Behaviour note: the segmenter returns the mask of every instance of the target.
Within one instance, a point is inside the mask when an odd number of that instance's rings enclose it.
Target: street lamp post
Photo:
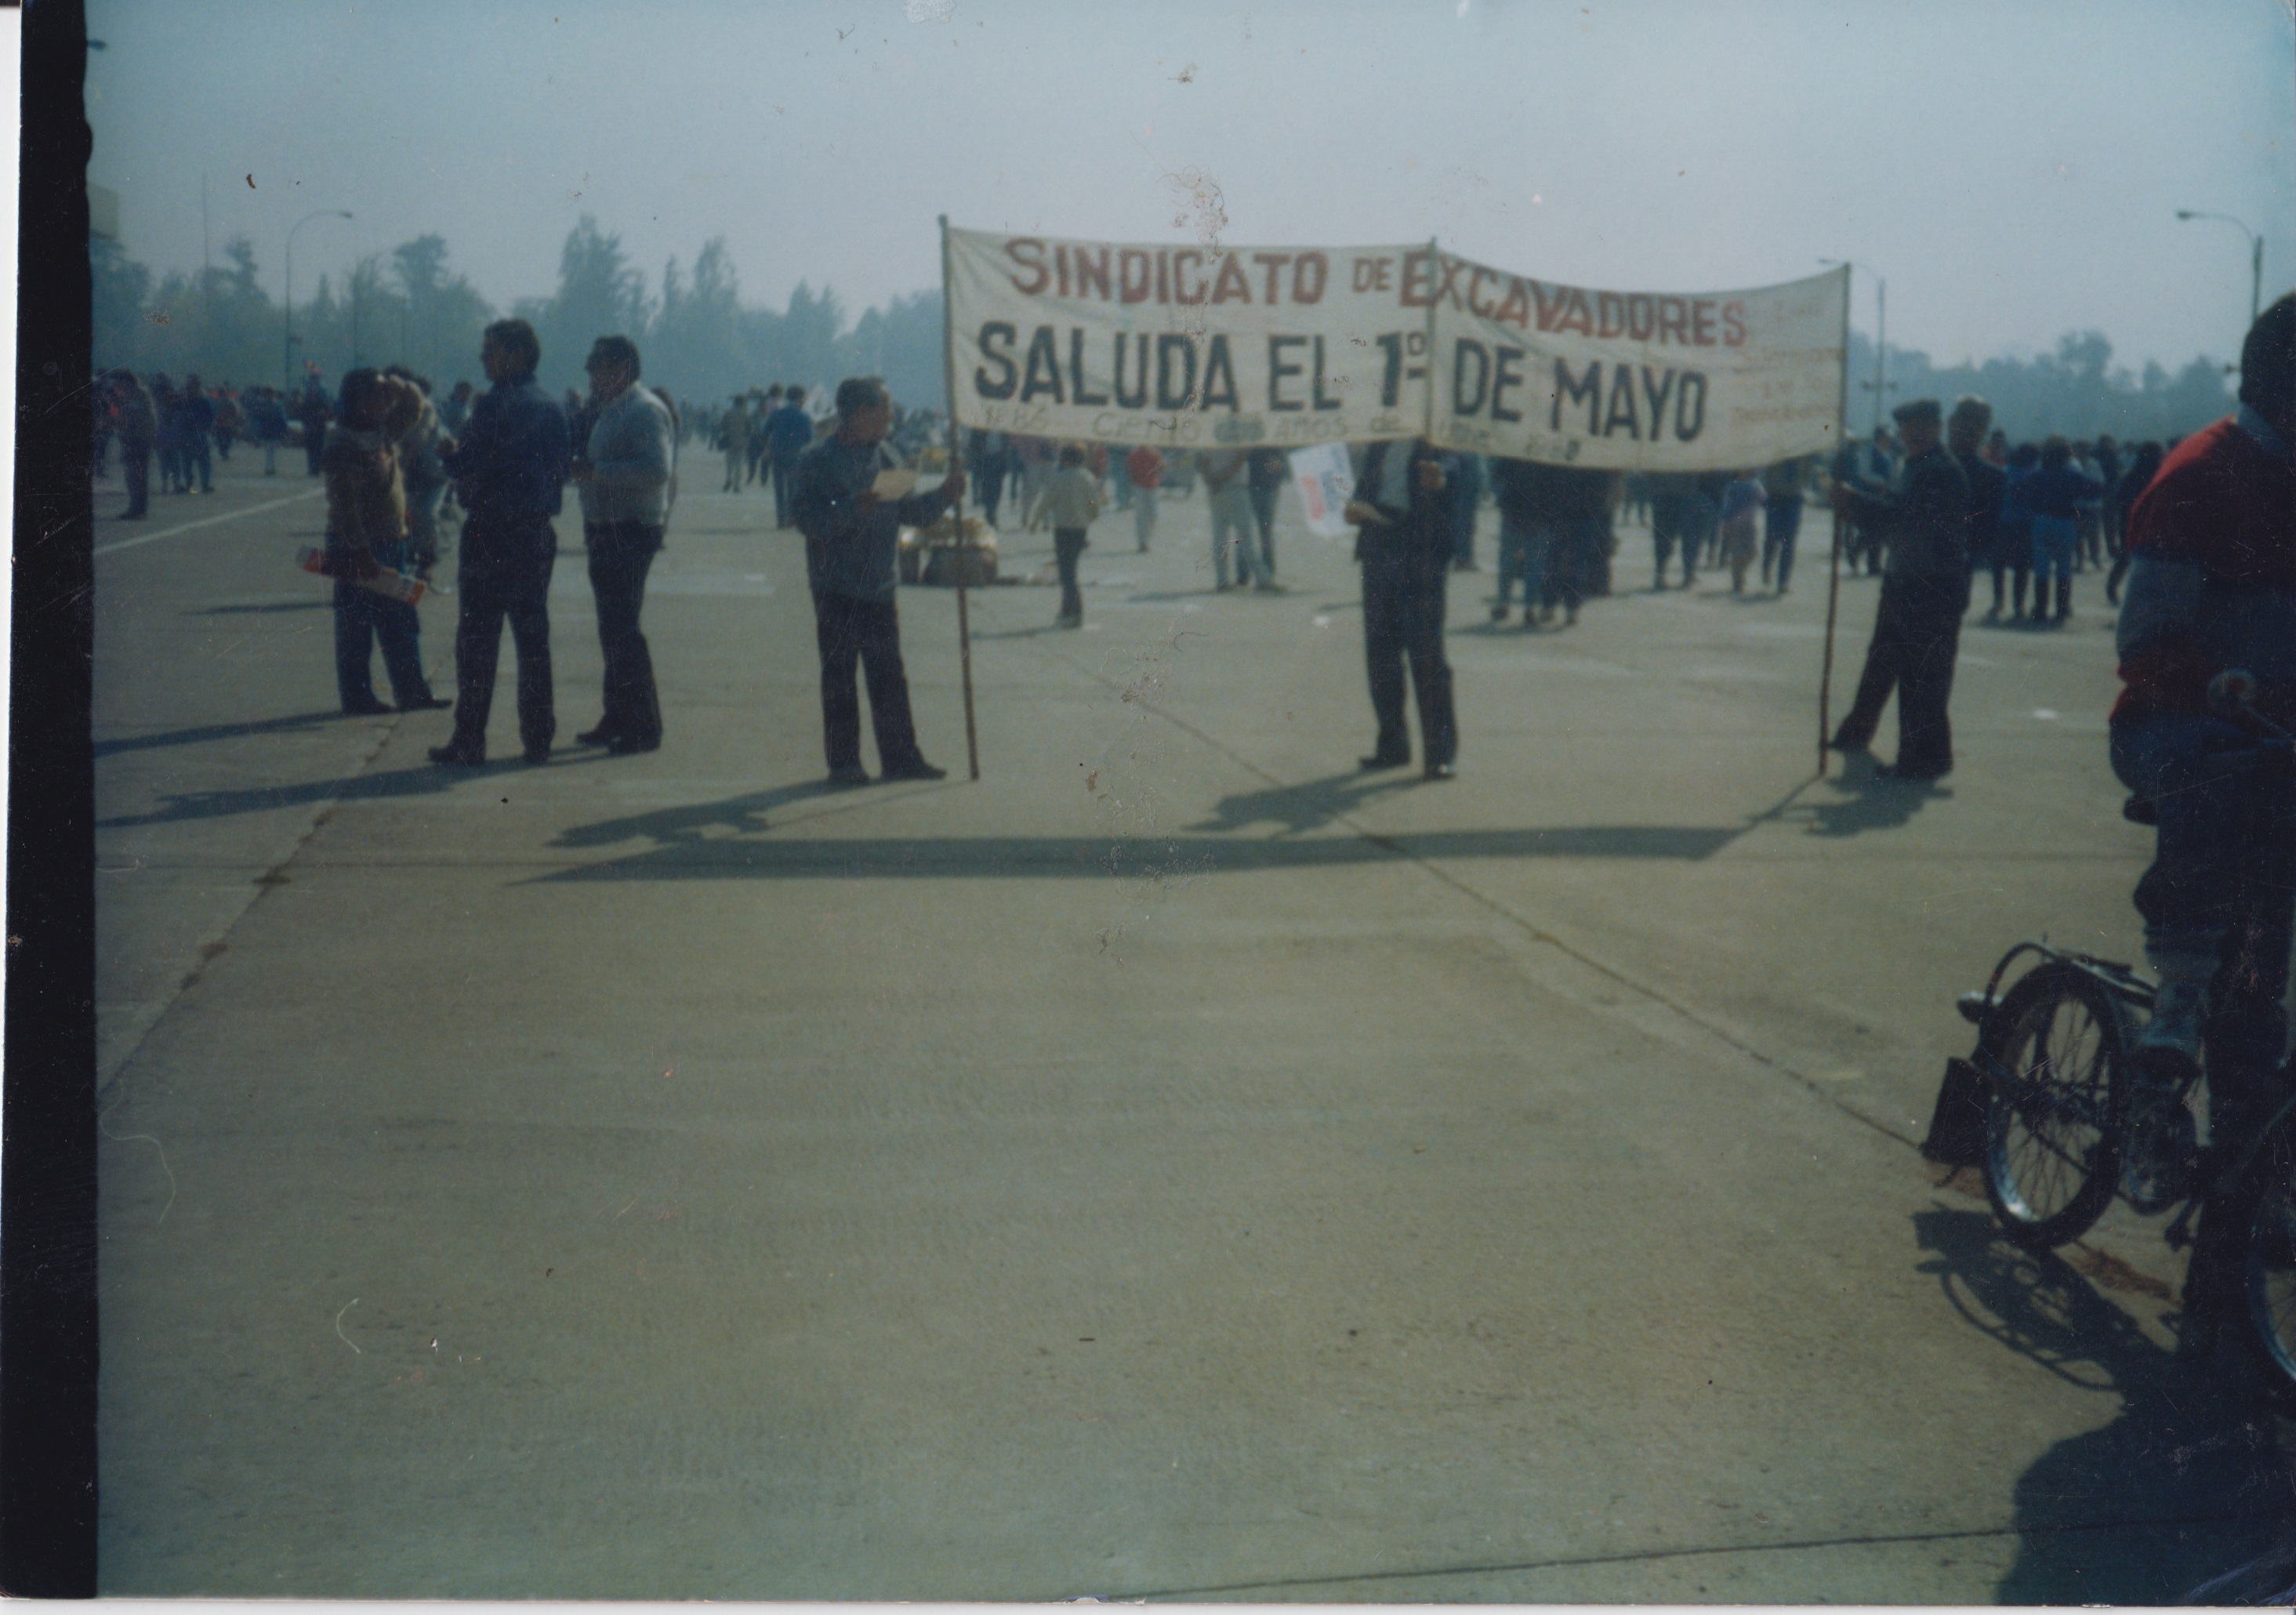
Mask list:
[[[350,212],[338,209],[319,209],[305,217],[291,228],[286,241],[284,276],[284,323],[283,335],[283,391],[292,392],[291,357],[293,343],[291,284],[292,243],[296,234],[307,224],[323,217],[332,217],[348,220],[354,217]]]
[[[1877,302],[1876,376],[1872,384],[1874,397],[1874,430],[1878,434],[1882,425],[1883,399],[1886,386],[1886,279],[1870,267],[1852,260],[1819,258],[1820,264],[1830,266],[1846,265],[1865,269],[1875,281]]]
[[[2260,314],[2260,293],[2263,257],[2263,242],[2261,236],[2243,221],[2230,215],[2188,209],[2178,209],[2176,216],[2179,221],[2210,220],[2232,223],[2249,237],[2251,248],[2251,325],[2254,324]]]

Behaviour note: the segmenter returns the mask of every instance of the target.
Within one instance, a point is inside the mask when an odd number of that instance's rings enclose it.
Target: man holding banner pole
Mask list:
[[[1447,580],[1452,556],[1448,488],[1453,459],[1423,440],[1375,442],[1369,449],[1355,495],[1346,507],[1347,521],[1357,528],[1356,559],[1361,563],[1366,668],[1378,731],[1374,752],[1359,760],[1366,771],[1404,767],[1411,760],[1403,697],[1406,665],[1419,709],[1424,777],[1434,782],[1454,778],[1457,737],[1451,676],[1444,644]]]
[[[1902,406],[1895,412],[1907,452],[1887,488],[1873,494],[1837,484],[1832,496],[1836,515],[1849,514],[1886,543],[1887,564],[1872,641],[1855,701],[1829,742],[1833,750],[1853,753],[1867,751],[1893,687],[1898,697],[1900,744],[1896,763],[1876,771],[1883,776],[1913,782],[1931,782],[1950,772],[1954,763],[1948,709],[1968,588],[1966,524],[1971,496],[1967,477],[1942,444],[1942,412],[1936,399],[1923,399]]]
[[[924,526],[962,499],[965,474],[956,466],[935,490],[899,495],[898,485],[905,475],[890,465],[882,442],[890,426],[891,403],[882,381],[854,377],[840,383],[836,392],[837,429],[796,460],[791,491],[791,513],[805,539],[808,574],[816,613],[826,759],[831,784],[846,788],[870,783],[861,762],[857,666],[865,676],[883,779],[941,780],[947,773],[925,760],[916,741],[900,646],[896,601],[898,527]]]

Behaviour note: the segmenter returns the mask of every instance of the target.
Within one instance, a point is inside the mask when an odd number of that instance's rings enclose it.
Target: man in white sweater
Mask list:
[[[675,451],[669,411],[638,381],[641,365],[637,348],[627,337],[611,335],[598,338],[586,361],[594,421],[570,472],[578,486],[604,670],[603,717],[595,727],[576,736],[579,744],[602,744],[617,756],[658,750],[663,725],[648,646],[639,627],[646,577],[664,540]]]

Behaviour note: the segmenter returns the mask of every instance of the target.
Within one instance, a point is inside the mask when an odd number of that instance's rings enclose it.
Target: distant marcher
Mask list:
[[[857,663],[865,676],[882,777],[890,780],[938,780],[947,772],[927,762],[918,747],[900,648],[896,598],[898,528],[927,526],[945,509],[961,506],[965,473],[954,468],[939,488],[895,500],[880,500],[872,486],[890,459],[882,445],[890,422],[890,401],[882,382],[871,377],[841,381],[836,394],[838,427],[796,461],[790,504],[805,539],[808,581],[815,606],[826,758],[832,784],[853,787],[869,783],[861,761]],[[776,464],[775,490],[785,486]]]
[[[1985,458],[1980,449],[1992,414],[1990,404],[1972,395],[1958,399],[1947,423],[1947,449],[1962,470],[1971,489],[1964,542],[1972,575],[1980,565],[1991,565],[2001,541],[1999,531],[2007,474]],[[1998,569],[1995,569],[1996,610],[1998,605]]]
[[[332,412],[315,373],[308,377],[306,386],[297,404],[296,418],[302,427],[308,474],[315,478],[321,475],[326,429],[332,418]]]
[[[1247,479],[1247,455],[1235,449],[1218,449],[1200,454],[1197,463],[1208,493],[1216,589],[1223,593],[1230,587],[1230,564],[1232,557],[1236,587],[1250,580],[1261,588],[1272,587],[1272,580],[1261,574],[1253,540],[1254,520]]]
[[[1477,517],[1484,488],[1484,472],[1480,455],[1464,454],[1452,455],[1456,472],[1446,487],[1450,506],[1451,564],[1454,570],[1469,572],[1480,570],[1474,555],[1474,538]]]
[[[2009,619],[2013,622],[2025,618],[2028,589],[2033,563],[2031,516],[2023,498],[2023,486],[2039,468],[2039,449],[2028,442],[2018,446],[2009,455],[2005,471],[2000,511],[1994,528],[1994,548],[1990,562],[1993,599],[1988,619],[2003,617],[2005,571],[2014,585],[2009,598]],[[2037,594],[2034,617],[2038,619],[2043,611]]]
[[[789,483],[800,456],[807,452],[815,441],[814,422],[805,407],[807,393],[802,386],[786,386],[782,405],[765,422],[765,446],[772,459],[772,486],[775,501],[777,527],[785,529],[791,526],[794,516]]]
[[[767,445],[765,433],[753,433],[749,448],[748,480],[752,483],[769,480],[773,464],[772,457],[766,453]],[[767,389],[755,412],[755,418],[759,421],[769,421],[781,406],[784,391],[783,385],[775,384]]]
[[[1520,582],[1522,596],[1524,627],[1532,627],[1542,615],[1550,524],[1541,500],[1544,468],[1522,459],[1496,458],[1491,466],[1499,517],[1496,569],[1496,593],[1490,617],[1496,624],[1508,620],[1513,586]]]
[[[2030,518],[2034,572],[2033,622],[2044,622],[2044,601],[2052,578],[2055,584],[2054,624],[2064,624],[2072,613],[2072,577],[2080,543],[2079,511],[2083,502],[2102,499],[2102,485],[2072,468],[2070,445],[2061,436],[2052,436],[2040,449],[2039,468],[2019,489]]]
[[[2125,537],[2107,582],[2107,602],[2119,603],[2120,586],[2131,565],[2131,553],[2125,541],[2130,511],[2158,472],[2166,455],[2160,443],[2148,441],[2136,447],[2114,491],[2113,497],[2119,530]]]
[[[276,476],[278,451],[287,437],[287,419],[283,399],[275,389],[266,387],[259,389],[248,410],[250,425],[255,439],[263,447],[264,476]]]
[[[458,695],[453,738],[429,754],[435,763],[461,766],[482,765],[504,619],[516,644],[518,726],[526,762],[546,762],[555,731],[547,601],[557,543],[552,519],[560,511],[570,460],[565,413],[534,380],[541,348],[530,324],[511,318],[486,327],[480,357],[491,388],[474,403],[461,439],[440,443],[441,455],[467,513],[461,537],[460,610],[456,643]]]
[[[407,514],[409,559],[426,576],[440,557],[439,508],[448,480],[438,450],[444,430],[430,395],[428,381],[402,366],[390,366],[383,373],[410,384],[421,402],[414,421],[398,439],[398,447]]]
[[[1247,472],[1250,497],[1259,536],[1260,576],[1265,585],[1273,586],[1275,580],[1274,529],[1282,492],[1291,478],[1288,455],[1281,449],[1259,449],[1250,454]]]
[[[169,378],[162,372],[153,376],[150,391],[157,422],[156,448],[163,491],[171,494],[184,492],[181,444],[182,419],[179,395]]]
[[[378,642],[398,710],[423,710],[448,705],[432,693],[422,664],[417,607],[363,587],[357,578],[373,569],[403,572],[421,571],[408,548],[406,509],[398,444],[422,414],[422,398],[410,382],[363,366],[343,379],[339,417],[330,429],[323,456],[327,515],[325,548],[332,587],[335,669],[341,710],[350,716],[373,715],[391,710],[376,697],[372,680],[372,657]]]
[[[2125,466],[2120,446],[2111,434],[2100,434],[2095,444],[2092,455],[2094,472],[2107,492],[2101,511],[2101,524],[2106,554],[2116,561],[2122,552],[2122,511],[2116,496]]]
[[[1681,556],[1682,588],[1691,588],[1696,578],[1696,528],[1693,506],[1693,480],[1684,473],[1656,473],[1647,478],[1648,495],[1654,562],[1653,591],[1665,589],[1667,564],[1678,545]]]
[[[1160,451],[1144,443],[1132,449],[1125,463],[1133,496],[1137,553],[1147,553],[1155,529],[1161,482],[1165,472],[1165,458]]]
[[[224,463],[228,463],[233,444],[241,434],[242,420],[238,397],[227,382],[213,394],[214,417],[212,430],[217,456]]]
[[[1759,476],[1750,469],[1725,485],[1718,502],[1719,545],[1720,560],[1731,572],[1733,594],[1743,594],[1746,577],[1755,564],[1759,547],[1759,523],[1765,504],[1763,487]]]
[[[128,504],[121,519],[142,520],[148,514],[151,463],[158,431],[158,421],[152,397],[131,372],[115,372],[114,381],[122,471]]]
[[[1808,456],[1773,463],[1761,473],[1764,496],[1764,531],[1760,568],[1762,583],[1782,596],[1789,592],[1810,466]]]
[[[212,494],[212,440],[217,413],[214,398],[204,390],[199,375],[187,373],[179,406],[179,452],[182,456],[182,478],[185,493],[191,490],[193,470],[197,471],[201,493]]]
[[[1874,493],[1839,485],[1833,495],[1836,511],[1848,511],[1886,550],[1885,571],[1874,632],[1855,701],[1828,744],[1838,752],[1866,752],[1893,689],[1898,699],[1899,747],[1896,763],[1878,771],[1887,777],[1930,782],[1951,771],[1953,761],[1948,706],[1969,580],[1965,538],[1970,491],[1964,472],[1941,445],[1941,408],[1935,400],[1923,398],[1895,410],[1907,454],[1887,488]]]
[[[578,490],[603,668],[603,715],[597,726],[576,736],[580,744],[602,744],[617,756],[654,750],[660,745],[663,726],[650,650],[639,626],[647,575],[664,538],[675,455],[675,424],[669,410],[639,381],[642,360],[634,341],[611,334],[597,339],[585,364],[591,383],[592,424],[570,472]]]
[[[1001,431],[977,430],[970,433],[969,450],[966,458],[978,502],[989,526],[997,526],[997,517],[1009,471],[1008,437]]]
[[[1053,529],[1056,562],[1062,598],[1055,627],[1065,628],[1081,628],[1083,617],[1083,601],[1078,582],[1078,565],[1081,553],[1088,545],[1088,529],[1102,510],[1099,483],[1086,465],[1086,454],[1080,445],[1066,444],[1059,450],[1059,468],[1046,484],[1044,496],[1047,517]]]
[[[737,493],[742,489],[755,426],[747,411],[746,399],[736,394],[720,418],[718,430],[720,443],[724,455],[725,475],[720,492]]]
[[[1577,624],[1584,601],[1608,591],[1608,562],[1612,542],[1611,509],[1619,481],[1614,472],[1570,466],[1546,466],[1547,490],[1545,496],[1550,521],[1542,620],[1551,620],[1555,605],[1562,609],[1564,627]]]
[[[1378,442],[1370,447],[1346,514],[1357,531],[1355,553],[1362,570],[1362,598],[1366,668],[1376,726],[1375,748],[1359,761],[1366,771],[1404,767],[1412,760],[1404,700],[1406,667],[1419,712],[1424,778],[1445,781],[1455,775],[1457,738],[1452,675],[1444,645],[1447,581],[1453,556],[1448,477],[1454,468],[1450,457],[1423,440]]]

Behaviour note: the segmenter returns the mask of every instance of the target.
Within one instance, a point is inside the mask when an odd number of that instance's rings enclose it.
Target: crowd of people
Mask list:
[[[1400,705],[1405,677],[1425,687],[1423,761],[1432,777],[1449,777],[1457,749],[1440,634],[1451,573],[1476,572],[1479,512],[1496,506],[1497,543],[1490,619],[1534,629],[1575,625],[1587,601],[1612,593],[1622,518],[1648,523],[1654,589],[1693,586],[1702,570],[1726,570],[1732,591],[1791,592],[1800,521],[1813,497],[1831,497],[1849,567],[1885,574],[1880,617],[1857,697],[1833,741],[1846,750],[1868,745],[1890,693],[1898,693],[1904,739],[1891,773],[1925,781],[1952,767],[1947,704],[1960,621],[1976,576],[1991,575],[1989,620],[2060,626],[2072,616],[2074,574],[2110,567],[2113,598],[2129,563],[2123,539],[2131,507],[2175,443],[2122,449],[2112,439],[2011,444],[1979,399],[1955,407],[1949,448],[1960,511],[1950,544],[1905,517],[1905,485],[1933,445],[1939,411],[1924,400],[1821,468],[1814,456],[1717,472],[1630,474],[1422,448],[1407,477],[1382,445],[1353,446],[1357,560],[1366,566],[1366,632],[1377,730],[1366,767],[1408,758]],[[347,575],[337,586],[339,689],[347,712],[381,710],[367,667],[378,644],[399,707],[438,705],[422,679],[414,611],[359,585],[364,567],[426,578],[444,553],[459,485],[468,529],[488,539],[463,568],[481,586],[463,599],[458,727],[441,760],[479,760],[502,622],[521,647],[521,733],[529,755],[546,756],[552,739],[542,584],[501,559],[499,533],[557,513],[557,487],[574,480],[607,555],[591,554],[609,672],[603,720],[581,738],[624,750],[660,745],[660,715],[639,619],[646,567],[668,516],[677,445],[693,437],[723,455],[723,493],[770,486],[776,527],[807,529],[801,491],[807,457],[839,438],[849,411],[799,383],[752,389],[686,415],[666,390],[637,385],[636,348],[603,338],[608,390],[571,391],[556,402],[526,381],[475,393],[467,381],[434,402],[429,380],[402,369],[354,371],[332,398],[312,370],[298,392],[109,372],[96,389],[95,465],[118,444],[133,520],[146,514],[152,457],[168,492],[212,491],[212,463],[242,440],[261,446],[271,475],[280,449],[299,438],[312,476],[326,476]],[[1022,531],[1051,530],[1060,628],[1082,627],[1079,560],[1101,516],[1128,511],[1136,551],[1152,546],[1160,506],[1204,490],[1213,588],[1278,593],[1276,516],[1291,469],[1284,451],[1267,447],[1119,448],[975,430],[962,437],[964,480],[991,527],[1009,506]],[[466,440],[514,417],[532,455],[545,409],[568,444],[556,478],[531,467],[522,493],[504,496]],[[946,463],[949,432],[940,413],[886,401],[886,421],[867,448],[888,463]],[[857,660],[876,686],[898,663],[894,630],[833,607],[823,630],[824,668]],[[383,452],[392,457],[391,499],[352,492],[349,455]],[[660,498],[626,499],[616,480],[633,455],[660,475]],[[636,425],[660,414],[667,447],[637,445]],[[892,766],[919,762],[896,716]],[[833,776],[856,767],[840,740],[830,745]],[[581,452],[603,426],[611,442],[594,462]],[[831,730],[847,726],[824,695]]]

